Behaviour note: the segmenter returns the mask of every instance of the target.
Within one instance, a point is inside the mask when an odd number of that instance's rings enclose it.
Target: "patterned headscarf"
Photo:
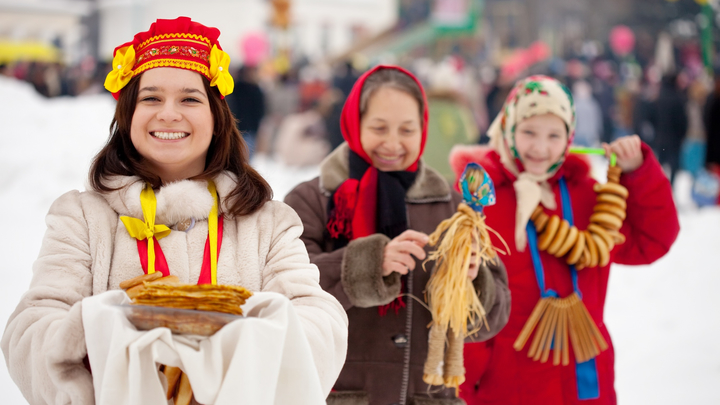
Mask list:
[[[524,251],[527,241],[525,227],[535,207],[540,203],[550,210],[557,208],[554,195],[547,181],[558,171],[565,159],[575,134],[575,110],[572,96],[568,88],[558,81],[550,77],[538,75],[529,77],[518,82],[510,92],[500,112],[489,129],[490,144],[500,156],[502,164],[518,178],[514,184],[517,200],[515,240],[518,251]],[[547,114],[553,114],[562,119],[568,130],[568,140],[565,153],[549,168],[548,172],[541,175],[535,175],[524,171],[521,159],[515,146],[515,133],[518,123],[533,116]]]

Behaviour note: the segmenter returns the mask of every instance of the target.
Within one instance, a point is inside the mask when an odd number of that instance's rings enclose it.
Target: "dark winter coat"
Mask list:
[[[653,143],[653,147],[654,151],[670,150],[679,155],[680,146],[685,136],[688,126],[688,119],[685,104],[685,98],[681,92],[676,88],[674,82],[663,82],[663,86],[661,89],[658,97],[654,104],[655,111],[653,124],[655,132],[655,137]]]
[[[452,391],[428,387],[422,380],[424,363],[427,357],[429,311],[412,299],[405,298],[406,306],[396,313],[392,310],[382,317],[376,307],[391,302],[401,291],[401,277],[397,272],[385,277],[381,276],[384,247],[390,240],[385,235],[377,234],[351,241],[346,247],[335,250],[333,241],[326,230],[328,218],[326,210],[329,196],[348,176],[348,146],[344,143],[322,162],[320,177],[299,185],[285,198],[285,202],[297,211],[304,225],[302,239],[306,244],[311,260],[320,270],[322,287],[336,297],[346,309],[349,320],[349,336],[347,360],[327,404],[370,404],[374,405],[407,404],[461,404]],[[454,214],[461,199],[438,173],[420,161],[417,178],[406,194],[408,228],[430,234],[440,222]],[[482,266],[474,283],[487,314],[488,328],[483,328],[474,339],[480,341],[493,337],[506,323],[511,309],[505,269],[501,264],[493,266]],[[405,281],[406,286],[413,296],[423,301],[425,287],[432,269],[431,263],[424,272],[421,262],[417,260],[415,269]]]
[[[706,148],[706,155],[705,164],[709,165],[713,164],[720,165],[720,97],[714,93],[707,98],[703,119],[707,135]]]
[[[257,134],[259,128],[262,120],[266,112],[265,105],[265,97],[262,90],[258,84],[242,80],[235,81],[234,91],[225,98],[233,114],[238,121],[237,128],[243,133]]]
[[[513,183],[516,178],[504,168],[497,153],[492,151],[476,149],[453,154],[453,166],[457,171],[469,161],[475,161],[483,165],[495,183],[498,204],[486,208],[487,224],[498,232],[510,245],[511,255],[501,257],[507,267],[510,288],[513,298],[511,317],[507,325],[497,336],[485,342],[465,345],[466,382],[461,388],[461,395],[469,404],[538,405],[609,405],[617,403],[614,388],[614,353],[611,340],[605,325],[603,314],[610,267],[584,269],[578,272],[578,281],[584,304],[610,347],[596,358],[600,394],[599,399],[578,401],[573,353],[570,349],[570,366],[553,365],[551,360],[545,364],[527,357],[529,343],[519,352],[512,346],[540,297],[529,248],[522,252],[517,251],[514,244],[516,198]],[[649,264],[666,254],[678,235],[679,224],[669,182],[649,147],[643,143],[644,162],[637,170],[621,176],[621,182],[629,191],[627,202],[627,218],[620,230],[628,240],[611,251],[611,262],[629,265]],[[558,178],[564,175],[572,202],[575,224],[579,229],[586,229],[595,204],[596,194],[592,188],[596,182],[589,175],[589,167],[584,159],[570,154],[556,176],[549,180],[558,202],[557,211],[544,210],[550,215],[556,214],[562,217]],[[555,289],[562,298],[573,292],[569,268],[564,259],[558,259],[544,251],[540,255],[544,267],[546,288]]]

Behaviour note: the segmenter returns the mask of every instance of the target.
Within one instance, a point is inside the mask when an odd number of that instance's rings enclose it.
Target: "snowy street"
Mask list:
[[[683,208],[680,215],[681,231],[679,238],[668,255],[652,265],[635,267],[614,266],[611,275],[606,308],[606,321],[614,342],[616,354],[616,388],[621,405],[643,404],[685,404],[701,405],[720,404],[720,346],[717,342],[720,330],[720,207],[706,209]],[[114,101],[109,94],[71,98],[46,99],[37,94],[29,84],[0,76],[0,198],[0,209],[4,214],[3,231],[0,235],[0,256],[5,258],[0,269],[5,280],[0,287],[0,323],[4,326],[31,280],[33,263],[39,251],[45,227],[44,218],[52,202],[63,193],[73,189],[84,190],[90,161],[106,140],[114,111]],[[265,157],[259,157],[252,162],[274,187],[275,199],[281,200],[297,183],[317,176],[317,167],[297,169],[283,166]],[[2,404],[22,404],[26,403],[3,365],[0,369],[0,390],[3,394]]]

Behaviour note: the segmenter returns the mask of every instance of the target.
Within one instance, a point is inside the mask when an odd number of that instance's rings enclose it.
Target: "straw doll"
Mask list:
[[[480,330],[486,322],[486,311],[470,281],[465,275],[475,259],[484,262],[499,262],[498,258],[490,240],[489,233],[494,231],[486,227],[482,213],[484,206],[495,205],[495,193],[492,181],[482,167],[474,163],[469,163],[460,178],[459,183],[463,196],[463,202],[459,204],[456,214],[439,224],[436,230],[429,236],[429,245],[438,249],[431,251],[423,267],[430,261],[435,261],[435,269],[427,285],[426,296],[433,318],[430,328],[428,356],[424,368],[424,382],[433,385],[443,385],[457,390],[465,380],[462,356],[464,339]]]

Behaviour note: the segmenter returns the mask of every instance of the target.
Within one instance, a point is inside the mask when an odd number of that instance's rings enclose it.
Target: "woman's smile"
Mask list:
[[[151,131],[150,134],[154,137],[163,140],[177,140],[185,138],[191,135],[187,132],[181,132],[159,131]]]

